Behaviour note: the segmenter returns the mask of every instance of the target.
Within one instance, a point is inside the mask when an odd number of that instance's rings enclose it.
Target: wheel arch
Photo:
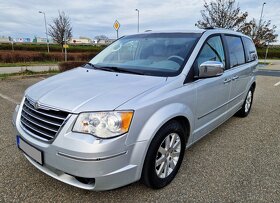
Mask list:
[[[193,112],[186,105],[178,103],[174,103],[163,107],[159,109],[155,112],[150,117],[145,123],[142,128],[137,139],[133,142],[146,142],[145,147],[146,148],[142,148],[141,153],[140,153],[135,151],[133,154],[132,160],[137,160],[138,169],[137,170],[137,180],[139,180],[141,176],[144,163],[148,150],[152,141],[156,135],[156,134],[164,125],[172,120],[178,121],[183,127],[186,132],[186,144],[192,141],[192,133],[194,118]],[[140,164],[138,159],[134,157],[138,157],[141,154],[141,160]]]
[[[255,91],[256,85],[256,76],[253,76],[247,84],[246,87],[244,95],[244,99],[243,97],[244,100],[247,94],[251,87],[252,89],[253,87],[253,93]]]
[[[188,118],[184,116],[177,116],[167,121],[165,124],[173,120],[174,120],[180,123],[182,127],[183,127],[185,132],[186,132],[185,137],[186,135],[186,141],[187,143],[191,133],[190,131],[191,127],[190,126],[190,122]]]
[[[250,88],[254,89],[253,90],[254,93],[256,86],[256,81],[255,81],[252,83]]]

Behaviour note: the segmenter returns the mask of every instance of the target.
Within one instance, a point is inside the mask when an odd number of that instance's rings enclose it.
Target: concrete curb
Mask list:
[[[280,70],[268,69],[256,69],[259,71],[269,71],[276,72],[280,72]]]

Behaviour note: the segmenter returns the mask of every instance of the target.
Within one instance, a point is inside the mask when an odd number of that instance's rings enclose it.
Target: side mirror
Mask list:
[[[201,64],[198,69],[198,76],[194,77],[197,78],[205,78],[216,77],[222,75],[224,71],[224,64],[222,62],[216,61],[206,61]]]

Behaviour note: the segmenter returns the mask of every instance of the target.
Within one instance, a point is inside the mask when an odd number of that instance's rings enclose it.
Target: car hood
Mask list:
[[[81,68],[76,68],[76,69],[60,74],[44,80],[28,88],[26,92],[26,96],[42,105],[75,113],[86,111],[100,111],[113,110],[134,97],[158,85],[162,85],[166,81],[166,77],[160,77],[128,74]]]

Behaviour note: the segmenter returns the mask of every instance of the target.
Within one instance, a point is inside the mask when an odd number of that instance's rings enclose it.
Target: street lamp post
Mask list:
[[[259,22],[259,26],[258,31],[260,30],[261,23],[263,15],[263,12],[264,6],[266,3],[267,2],[263,2],[262,7],[260,18]],[[268,51],[269,46],[269,42],[267,40],[266,45],[266,49],[265,58],[265,62],[266,62]]]
[[[260,29],[262,19],[264,6],[266,3],[267,2],[263,2],[262,7],[261,14],[259,22],[259,27]]]
[[[49,46],[48,33],[47,27],[46,18],[45,12],[40,11],[38,12],[44,15],[45,27],[46,34],[47,46],[48,54],[49,52]]]
[[[65,55],[65,62],[67,62],[67,32],[65,29],[64,36],[64,43],[65,53],[64,51]]]
[[[139,13],[140,13],[139,9],[135,9],[136,12],[137,10],[138,16],[138,34],[139,32]]]

